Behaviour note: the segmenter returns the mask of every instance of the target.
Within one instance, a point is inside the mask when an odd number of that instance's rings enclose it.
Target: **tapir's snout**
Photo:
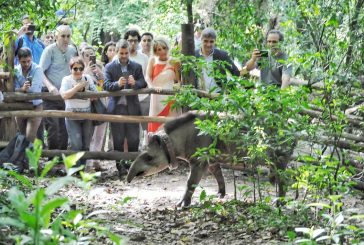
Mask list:
[[[141,171],[135,174],[133,173],[131,173],[130,169],[126,179],[128,183],[132,183],[130,182],[136,177],[144,176],[145,175],[145,171]]]

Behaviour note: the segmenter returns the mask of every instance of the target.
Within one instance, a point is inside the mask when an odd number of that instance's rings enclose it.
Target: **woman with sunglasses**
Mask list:
[[[60,94],[65,101],[65,110],[73,112],[91,112],[91,99],[73,99],[72,97],[78,92],[97,91],[96,87],[90,76],[84,74],[85,65],[81,57],[73,57],[70,61],[69,66],[72,74],[63,78],[60,90]],[[90,143],[93,132],[93,126],[92,121],[88,120],[80,119],[74,119],[66,118],[66,126],[67,132],[69,136],[69,140],[71,145],[71,150],[81,151],[85,151],[89,150]],[[77,166],[85,165],[86,161],[84,160],[78,160]]]

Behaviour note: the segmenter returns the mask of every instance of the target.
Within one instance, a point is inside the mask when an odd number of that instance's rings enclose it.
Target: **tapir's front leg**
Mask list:
[[[207,168],[207,163],[203,163],[199,162],[196,160],[191,160],[190,167],[190,171],[189,178],[188,178],[186,190],[183,197],[179,203],[178,202],[177,206],[189,206],[191,203],[191,199],[196,187],[200,182],[201,179]]]

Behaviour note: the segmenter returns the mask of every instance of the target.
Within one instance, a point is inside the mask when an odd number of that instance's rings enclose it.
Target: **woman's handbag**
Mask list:
[[[100,99],[100,98],[95,99],[97,100],[92,100],[91,103],[91,112],[93,113],[102,114],[106,114],[106,108]],[[96,120],[92,121],[94,126],[97,126],[104,123],[104,121],[94,121]]]

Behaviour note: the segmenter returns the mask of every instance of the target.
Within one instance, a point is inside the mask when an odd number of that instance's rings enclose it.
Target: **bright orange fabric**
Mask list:
[[[153,86],[153,82],[158,75],[165,70],[165,68],[167,64],[156,64],[153,66],[152,77],[152,84]],[[152,115],[155,116],[167,116],[170,114],[171,108],[174,102],[172,101],[171,101],[164,107],[165,108],[156,115]],[[157,123],[151,122],[153,123],[148,123],[148,132],[156,132],[162,124],[163,123]],[[167,67],[166,70],[170,69],[173,71],[174,71],[173,67]]]

